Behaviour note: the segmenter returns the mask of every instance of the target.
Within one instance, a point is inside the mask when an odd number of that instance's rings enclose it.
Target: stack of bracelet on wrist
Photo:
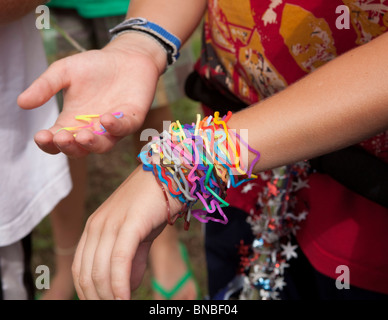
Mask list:
[[[236,187],[249,180],[258,177],[251,173],[254,166],[260,158],[260,153],[252,148],[233,130],[228,128],[227,123],[231,116],[231,112],[220,119],[219,112],[215,112],[214,117],[210,116],[203,119],[198,114],[196,123],[182,125],[177,121],[171,124],[168,131],[164,131],[158,136],[153,137],[152,141],[148,143],[138,157],[143,164],[143,170],[152,171],[165,196],[168,210],[167,222],[172,225],[179,217],[185,217],[185,229],[188,230],[191,216],[202,222],[214,221],[224,224],[229,222],[222,209],[229,205],[225,200],[227,188],[231,186]],[[70,131],[75,136],[80,129],[91,128],[95,134],[102,135],[106,133],[105,129],[100,123],[100,131],[93,128],[97,125],[92,119],[99,119],[101,115],[96,114],[92,115],[79,115],[74,118],[89,124],[59,129]],[[165,185],[173,198],[177,198],[184,204],[182,212],[172,219],[170,212],[169,200],[166,190]],[[248,160],[248,152],[253,152],[256,156],[249,167],[245,165],[243,160]],[[203,210],[191,210],[199,199],[204,206]],[[112,114],[117,118],[123,117],[123,112],[116,112]],[[217,211],[221,217],[211,215]]]
[[[229,186],[235,187],[251,179],[256,178],[252,173],[253,167],[260,157],[259,152],[251,148],[235,131],[228,128],[227,123],[231,116],[231,111],[221,119],[219,113],[215,112],[214,116],[206,117],[201,120],[197,114],[197,121],[191,125],[187,124],[183,126],[177,121],[171,124],[168,131],[164,131],[147,144],[138,157],[143,164],[143,169],[153,173],[166,198],[168,209],[168,223],[173,225],[178,217],[185,217],[184,229],[188,230],[191,216],[202,222],[214,221],[226,224],[228,220],[222,209],[229,205],[225,201],[226,191]],[[184,204],[182,212],[173,219],[170,214],[169,203],[166,190],[165,185],[173,198],[177,198]],[[241,160],[242,150],[246,151],[245,155],[248,156],[248,151],[255,153],[256,157],[248,169]],[[191,210],[199,199],[204,204],[204,209]],[[221,217],[211,215],[217,211]]]

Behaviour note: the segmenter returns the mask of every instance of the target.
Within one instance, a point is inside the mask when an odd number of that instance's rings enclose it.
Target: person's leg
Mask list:
[[[73,181],[73,188],[69,195],[59,203],[50,215],[52,230],[55,246],[54,250],[55,256],[55,274],[51,282],[50,289],[46,291],[42,298],[44,300],[65,300],[72,299],[75,293],[73,283],[71,268],[75,251],[77,245],[83,229],[85,216],[86,180],[87,172],[86,163],[86,159],[69,159],[70,169]]]
[[[174,226],[167,225],[163,231],[152,244],[149,257],[150,257],[151,269],[154,279],[159,286],[168,292],[174,289],[177,285],[185,276],[190,271],[184,260],[181,250],[179,240],[179,234]],[[194,300],[198,298],[197,288],[193,278],[188,277],[179,288],[173,296],[172,299],[181,300]],[[154,298],[157,300],[163,300],[167,298],[156,289],[154,292]]]

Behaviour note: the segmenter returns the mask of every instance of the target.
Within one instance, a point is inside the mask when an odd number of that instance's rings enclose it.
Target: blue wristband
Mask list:
[[[131,18],[124,21],[115,27],[109,30],[109,31],[112,36],[112,40],[120,34],[129,31],[137,31],[146,33],[152,37],[160,43],[167,52],[167,59],[168,65],[173,64],[179,57],[179,51],[181,46],[181,42],[179,38],[170,33],[160,26],[154,23],[150,22],[144,18]]]

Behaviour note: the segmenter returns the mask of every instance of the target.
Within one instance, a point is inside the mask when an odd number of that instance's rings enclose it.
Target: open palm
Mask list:
[[[63,89],[64,103],[63,109],[54,125],[47,130],[41,130],[35,136],[35,140],[39,147],[46,152],[53,154],[61,152],[73,157],[81,157],[86,155],[90,152],[101,153],[110,150],[119,139],[134,132],[140,128],[151,105],[160,71],[150,55],[145,54],[138,50],[125,50],[113,43],[100,50],[92,50],[59,60],[54,63],[18,97],[18,104],[25,109],[31,109],[41,106],[57,93]],[[90,129],[81,129],[75,137],[71,132],[59,129],[64,127],[85,125],[85,123],[74,118],[78,115],[91,115],[98,114],[102,116],[97,120],[103,125],[107,132],[102,135],[95,135]],[[123,112],[124,116],[118,119],[111,114],[115,112]]]

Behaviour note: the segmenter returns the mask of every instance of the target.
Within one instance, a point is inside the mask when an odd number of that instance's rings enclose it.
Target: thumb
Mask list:
[[[70,83],[70,79],[66,71],[66,64],[65,59],[61,59],[51,64],[49,68],[37,79],[23,92],[18,96],[17,102],[20,107],[24,109],[32,109],[40,106],[47,102],[52,97],[62,89],[68,87]]]

